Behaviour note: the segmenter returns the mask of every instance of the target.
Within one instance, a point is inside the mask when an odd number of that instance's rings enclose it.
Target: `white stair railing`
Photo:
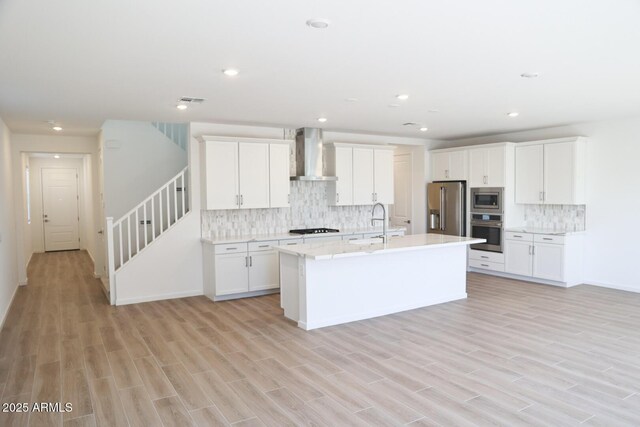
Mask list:
[[[163,186],[119,219],[112,222],[107,218],[107,234],[110,274],[110,280],[115,279],[114,274],[176,223],[189,212],[189,204],[187,188],[187,176],[188,166]]]
[[[189,134],[188,128],[188,124],[184,123],[173,123],[155,122],[151,122],[152,125],[182,149],[186,151]]]

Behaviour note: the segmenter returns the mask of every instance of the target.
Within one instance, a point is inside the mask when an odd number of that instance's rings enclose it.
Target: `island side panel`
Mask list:
[[[299,291],[300,269],[301,260],[304,260],[299,256],[280,252],[279,256],[280,274],[280,284],[281,306],[284,310],[284,316],[297,322],[299,321]]]
[[[397,253],[380,253],[363,256],[322,260],[305,259],[305,281],[299,281],[300,291],[300,304],[305,306],[305,315],[299,317],[298,326],[307,330],[360,320],[466,298],[466,246],[456,246],[422,249]]]

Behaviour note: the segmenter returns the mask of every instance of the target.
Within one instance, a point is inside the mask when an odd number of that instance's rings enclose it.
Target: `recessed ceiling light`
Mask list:
[[[59,159],[61,156],[57,154],[56,153],[53,157],[56,159]]]
[[[59,126],[53,126],[52,128],[53,130],[58,132],[63,130],[63,128]]]
[[[233,77],[234,77],[238,75],[239,73],[240,72],[236,69],[225,69],[222,71],[226,76]]]
[[[522,73],[520,76],[524,78],[535,78],[539,77],[539,73],[538,73],[524,72],[526,73]]]
[[[406,100],[410,97],[409,96],[408,94],[400,94],[396,96],[397,99],[402,100]]]
[[[428,128],[426,127],[422,127],[421,126],[420,131],[424,132],[428,131]]]
[[[317,121],[323,123],[327,121],[327,118],[323,117],[321,117],[317,119]]]
[[[323,29],[327,28],[330,24],[330,21],[326,19],[310,19],[306,21],[306,25],[312,28],[317,29]]]
[[[400,104],[394,103],[390,104],[389,103],[388,107],[393,108],[394,108],[400,107]]]
[[[507,114],[509,117],[513,117],[511,118],[519,116],[519,113],[517,112],[510,112]]]
[[[185,104],[179,104],[175,107],[178,109],[181,110],[185,110],[189,107]]]

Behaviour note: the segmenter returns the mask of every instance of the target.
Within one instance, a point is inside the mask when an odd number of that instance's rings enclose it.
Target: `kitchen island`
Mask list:
[[[297,322],[299,327],[308,330],[380,316],[455,300],[466,298],[466,267],[467,245],[485,242],[481,239],[433,234],[421,234],[392,238],[386,243],[374,239],[346,242],[313,243],[296,246],[278,246],[273,248],[280,252],[280,272],[281,304],[286,317]]]

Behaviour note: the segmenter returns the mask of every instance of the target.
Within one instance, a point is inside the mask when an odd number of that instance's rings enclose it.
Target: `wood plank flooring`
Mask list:
[[[468,275],[469,299],[305,333],[283,317],[278,295],[217,303],[198,297],[118,307],[109,306],[91,272],[91,262],[85,251],[35,254],[29,268],[30,285],[20,288],[0,335],[0,394],[2,402],[71,402],[72,413],[0,413],[1,426],[188,426],[301,426],[364,426],[539,425],[568,426],[583,425],[640,426],[640,294],[583,286],[564,289],[475,274]],[[390,283],[390,291],[401,290],[402,283]]]

